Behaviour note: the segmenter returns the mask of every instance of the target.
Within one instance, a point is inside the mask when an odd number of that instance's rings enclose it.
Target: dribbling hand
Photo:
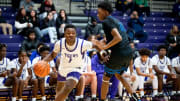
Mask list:
[[[100,50],[100,51],[105,49],[104,45],[105,47],[105,44],[104,43],[97,40],[92,40],[92,42],[96,47],[97,45],[98,50]]]

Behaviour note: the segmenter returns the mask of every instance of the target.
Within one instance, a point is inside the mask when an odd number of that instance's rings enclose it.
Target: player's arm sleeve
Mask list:
[[[149,68],[152,68],[153,62],[152,64],[152,59],[150,59]]]
[[[137,58],[136,58],[134,62],[135,69],[136,68],[140,68],[140,64]]]
[[[28,60],[28,67],[26,68],[31,68],[32,66],[32,62],[31,64],[30,60]]]
[[[58,53],[60,52],[60,41],[57,41],[54,46],[53,52]]]
[[[92,49],[93,45],[92,42],[84,40],[85,41],[81,44],[83,45],[82,48],[82,52],[84,52],[90,49]]]
[[[167,65],[171,65],[171,62],[169,58],[167,58]]]
[[[175,68],[173,67],[178,67],[178,65],[175,58],[173,59],[172,60],[172,67]]]
[[[157,65],[157,60],[154,56],[151,60],[152,62],[152,66]]]
[[[14,61],[11,61],[7,67],[7,70],[11,70],[11,69],[16,67]]]

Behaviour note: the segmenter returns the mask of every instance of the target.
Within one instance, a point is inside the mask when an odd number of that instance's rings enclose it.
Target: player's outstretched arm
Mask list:
[[[122,39],[121,35],[120,34],[116,28],[115,28],[113,29],[112,29],[111,33],[113,37],[113,38],[110,42],[106,44],[105,49],[107,49],[115,45],[121,41]]]
[[[50,54],[46,56],[43,60],[44,61],[48,62],[54,59],[57,55],[57,53],[53,52],[50,53]]]
[[[96,49],[101,50],[105,50],[115,45],[121,41],[122,39],[122,38],[117,29],[115,28],[113,29],[112,29],[111,33],[113,37],[113,38],[109,43],[105,44],[103,42],[96,40],[91,41],[93,42],[93,43],[96,47],[94,48],[99,47]]]

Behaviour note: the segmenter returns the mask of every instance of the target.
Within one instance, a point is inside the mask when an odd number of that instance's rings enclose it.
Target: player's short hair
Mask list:
[[[150,50],[146,48],[143,48],[139,50],[139,51],[140,56],[147,55],[145,56],[150,56],[151,52]]]
[[[167,46],[165,45],[159,45],[157,49],[157,51],[160,51],[162,49],[166,49],[167,51]]]
[[[3,43],[0,43],[0,50],[5,47],[6,49],[7,47],[7,45]]]
[[[66,29],[70,28],[74,28],[76,31],[76,27],[75,26],[71,24],[67,24],[64,29],[65,32],[66,30]]]
[[[21,53],[25,52],[26,54],[27,56],[27,54],[26,50],[22,49],[18,51],[18,56],[22,54]]]
[[[102,2],[98,4],[98,8],[101,8],[107,11],[111,14],[113,11],[113,7],[112,9],[111,3],[107,2]]]
[[[36,48],[40,47],[41,45],[44,46],[46,44],[42,42],[40,42],[37,46]]]
[[[45,45],[39,49],[39,53],[43,52],[44,51],[50,51],[50,47],[49,47],[46,45]]]

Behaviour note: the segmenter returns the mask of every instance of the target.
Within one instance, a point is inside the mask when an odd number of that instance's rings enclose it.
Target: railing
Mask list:
[[[11,0],[0,0],[0,6],[11,6]]]

